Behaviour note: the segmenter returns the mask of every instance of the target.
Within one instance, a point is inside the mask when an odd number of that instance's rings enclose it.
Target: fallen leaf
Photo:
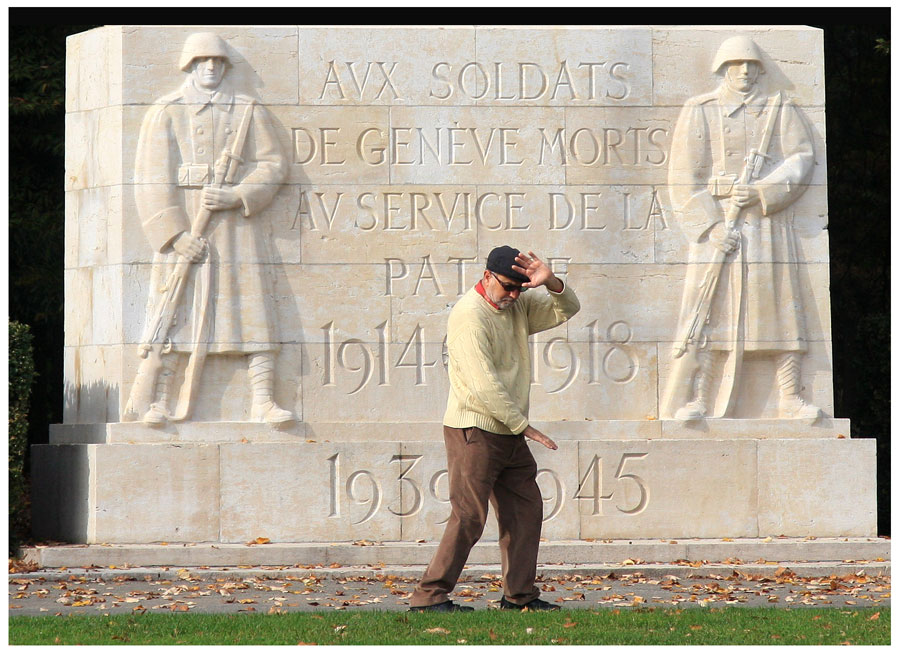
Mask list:
[[[527,627],[526,630],[526,634],[533,634],[534,629],[531,627]]]
[[[444,628],[439,627],[435,627],[435,628],[426,629],[425,632],[433,634],[448,634],[451,632],[450,631]]]
[[[345,625],[338,625],[334,626],[334,631],[336,632],[340,632],[346,629],[348,627]]]
[[[868,618],[868,620],[872,621],[876,620],[880,618],[880,612],[877,612]]]
[[[490,628],[489,631],[489,636],[492,641],[497,639],[497,635],[494,632],[492,628]]]
[[[565,628],[569,628],[573,627],[577,625],[577,622],[567,621],[563,624],[564,629]]]

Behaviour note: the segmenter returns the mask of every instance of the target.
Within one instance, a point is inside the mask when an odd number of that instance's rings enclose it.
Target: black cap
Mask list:
[[[515,258],[521,253],[516,249],[505,245],[493,249],[488,256],[486,267],[489,271],[506,276],[510,279],[524,283],[529,281],[528,277],[513,270],[512,266],[517,264]]]

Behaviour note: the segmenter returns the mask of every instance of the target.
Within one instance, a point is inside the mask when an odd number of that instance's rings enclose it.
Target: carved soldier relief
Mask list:
[[[232,63],[226,43],[214,33],[195,33],[186,40],[179,63],[185,79],[179,89],[158,99],[143,118],[135,164],[135,197],[143,230],[154,251],[149,298],[144,333],[138,352],[141,360],[125,413],[125,421],[141,420],[153,426],[188,418],[201,381],[206,355],[241,355],[246,358],[252,395],[250,420],[279,424],[295,419],[292,413],[277,406],[273,395],[278,341],[269,280],[265,270],[266,249],[255,218],[274,198],[287,174],[287,158],[266,108],[232,86],[228,78]],[[176,373],[182,369],[184,379],[179,388],[175,388]]]
[[[798,259],[791,208],[806,189],[815,163],[813,140],[802,112],[778,89],[766,89],[764,59],[756,43],[744,35],[724,40],[713,60],[712,69],[722,80],[717,90],[687,100],[673,132],[668,184],[676,218],[689,242],[689,257],[678,326],[672,351],[674,363],[661,408],[661,416],[689,422],[709,417],[730,417],[741,396],[741,370],[744,359],[751,354],[774,359],[779,418],[817,419],[822,411],[802,398],[801,364],[808,347],[803,304],[798,279]]]

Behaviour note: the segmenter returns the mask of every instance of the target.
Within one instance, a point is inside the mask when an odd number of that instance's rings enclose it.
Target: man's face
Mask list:
[[[209,57],[205,58],[200,57],[193,59],[192,68],[192,75],[198,87],[210,91],[216,89],[220,83],[224,75],[226,68],[226,62],[224,58],[218,57]]]
[[[487,295],[491,300],[500,310],[504,310],[515,303],[521,294],[521,283],[517,281],[500,274],[485,270],[483,278],[482,285]],[[507,290],[504,286],[514,289]]]
[[[725,76],[728,86],[734,90],[745,93],[751,90],[756,82],[760,71],[760,65],[755,61],[732,61],[727,63]]]

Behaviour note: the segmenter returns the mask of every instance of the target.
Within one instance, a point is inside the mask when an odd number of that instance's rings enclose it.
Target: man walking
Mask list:
[[[448,599],[473,546],[482,535],[490,499],[498,519],[504,593],[499,606],[503,609],[555,610],[560,608],[538,598],[541,591],[534,585],[544,502],[536,482],[537,466],[525,439],[531,439],[555,451],[555,442],[528,423],[528,411],[531,374],[528,335],[556,327],[575,315],[580,307],[577,297],[532,251],[525,255],[507,245],[491,250],[482,279],[453,307],[448,322],[449,375],[451,388],[443,424],[448,460],[451,514],[438,549],[411,599],[411,611],[468,611],[474,608],[455,604]],[[548,293],[523,293],[545,285]]]

